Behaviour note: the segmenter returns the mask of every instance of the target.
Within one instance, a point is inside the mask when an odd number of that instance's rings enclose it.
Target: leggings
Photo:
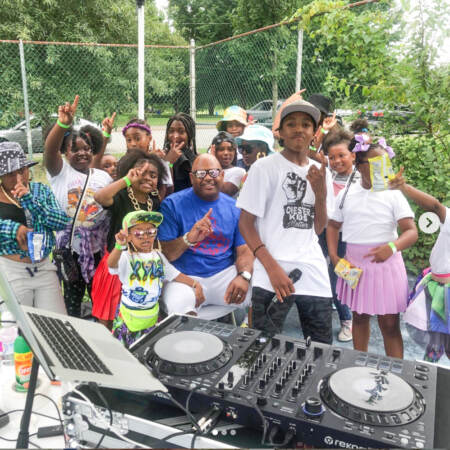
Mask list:
[[[64,295],[64,299],[67,311],[70,316],[81,317],[81,304],[87,288],[89,296],[91,296],[92,284],[92,278],[87,284],[81,274],[81,269],[78,260],[78,254],[72,253],[79,269],[79,278],[74,282],[69,282],[63,281]],[[94,253],[94,263],[96,269],[101,259],[101,252]]]

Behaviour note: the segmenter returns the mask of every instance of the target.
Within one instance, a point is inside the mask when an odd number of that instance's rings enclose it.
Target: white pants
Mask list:
[[[17,262],[0,256],[0,270],[4,273],[19,301],[23,305],[30,306],[63,314],[67,314],[61,288],[61,284],[58,279],[55,265],[47,258],[38,263],[31,263]]]
[[[196,312],[199,317],[209,320],[224,316],[237,308],[243,308],[250,305],[251,293],[250,285],[245,299],[241,304],[233,304],[229,305],[225,303],[225,293],[230,283],[237,275],[236,267],[233,265],[210,277],[203,278],[196,276],[190,276],[202,285],[205,297],[204,303],[198,308],[195,307],[195,294],[193,289],[184,283],[174,282],[169,282],[164,285],[161,297],[163,306],[169,315],[173,313],[180,314],[185,314],[191,312]]]

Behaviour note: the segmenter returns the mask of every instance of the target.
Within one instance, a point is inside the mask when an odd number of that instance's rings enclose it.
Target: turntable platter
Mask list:
[[[338,371],[331,375],[329,382],[329,386],[336,396],[342,400],[350,403],[354,406],[366,410],[380,412],[392,412],[402,410],[408,408],[412,403],[414,399],[414,393],[412,387],[402,379],[394,374],[367,367],[350,367]]]
[[[213,335],[197,331],[182,331],[167,335],[158,340],[154,346],[154,350],[158,357],[172,363],[183,364],[195,364],[207,361],[217,357],[224,350],[224,344],[219,338]]]

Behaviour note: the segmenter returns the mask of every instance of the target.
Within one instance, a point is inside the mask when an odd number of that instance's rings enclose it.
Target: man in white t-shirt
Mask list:
[[[321,233],[327,222],[327,214],[333,209],[333,191],[331,177],[327,174],[324,163],[320,164],[308,158],[308,149],[320,117],[320,111],[309,102],[297,101],[286,106],[282,111],[279,131],[283,150],[279,153],[260,159],[252,165],[237,201],[237,207],[241,208],[240,231],[256,258],[254,268],[252,298],[253,314],[253,326],[270,334],[280,332],[287,314],[293,303],[297,304],[304,337],[327,343],[332,343],[331,315],[331,290],[326,261],[319,245],[317,235]],[[299,269],[303,275],[294,284],[288,276],[295,269]]]

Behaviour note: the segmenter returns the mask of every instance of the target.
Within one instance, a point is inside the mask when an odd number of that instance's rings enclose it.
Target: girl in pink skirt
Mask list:
[[[327,227],[327,240],[330,259],[335,266],[340,259],[337,253],[339,231],[342,226],[342,240],[348,244],[345,259],[363,271],[357,285],[354,289],[341,278],[338,279],[336,291],[340,301],[349,306],[353,314],[353,343],[356,350],[367,351],[370,334],[370,316],[377,315],[379,327],[383,336],[386,355],[394,357],[403,358],[403,342],[400,330],[399,313],[406,310],[408,291],[408,281],[401,251],[411,246],[417,241],[418,235],[414,220],[414,214],[402,192],[389,190],[376,191],[372,189],[371,168],[369,160],[387,153],[391,159],[395,154],[382,137],[377,144],[371,143],[371,139],[366,133],[355,136],[349,147],[356,155],[356,168],[361,174],[361,183],[348,183],[346,189],[342,190],[336,198],[335,208]],[[402,233],[398,236],[397,229]]]

